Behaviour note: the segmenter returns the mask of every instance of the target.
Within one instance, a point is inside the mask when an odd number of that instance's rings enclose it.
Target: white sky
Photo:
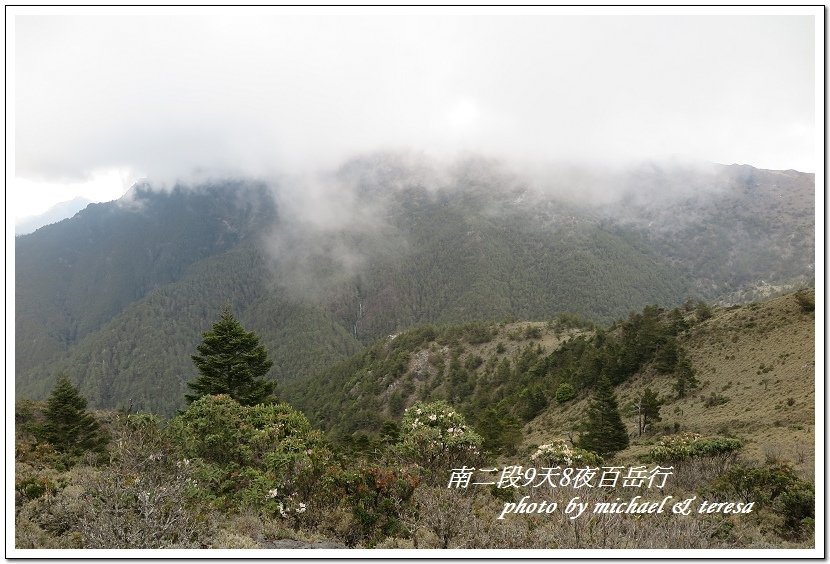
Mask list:
[[[290,15],[288,10],[250,11],[234,9],[213,17],[182,9],[179,16],[128,15],[127,10],[109,9],[109,15],[17,15],[13,20],[14,172],[9,184],[15,218],[41,212],[55,203],[81,195],[97,201],[117,198],[140,176],[168,182],[196,171],[258,175],[333,166],[359,153],[381,149],[409,148],[441,156],[467,150],[538,162],[569,160],[603,163],[670,156],[816,172],[816,40],[813,16],[688,16],[473,15],[462,10],[420,16],[340,9],[344,15]]]

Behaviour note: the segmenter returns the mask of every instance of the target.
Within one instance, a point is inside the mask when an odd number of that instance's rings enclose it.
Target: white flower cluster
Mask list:
[[[414,413],[417,416],[412,420],[411,427],[416,428],[420,426],[424,426],[429,423],[452,425],[454,420],[458,416],[456,412],[452,410],[444,412],[426,413],[421,407],[414,407],[405,409],[406,414]],[[466,430],[465,426],[460,425],[456,427],[451,427],[451,429],[461,429],[462,431]],[[424,415],[425,419],[420,418]]]
[[[676,448],[677,447],[687,446],[701,439],[701,435],[696,433],[687,432],[680,434],[665,436],[660,440],[657,446],[662,447]]]
[[[291,513],[300,514],[304,513],[307,509],[307,505],[304,503],[299,503],[297,507],[293,509],[286,507],[281,501],[277,507],[282,518],[288,518]]]
[[[278,505],[278,510],[282,518],[288,518],[291,513],[297,514],[301,514],[307,511],[307,504],[302,502],[298,503],[294,508],[287,506],[281,501]],[[276,488],[268,491],[266,495],[266,499],[273,499],[279,495],[279,490]],[[295,497],[294,493],[289,497]]]
[[[563,464],[569,466],[583,464],[596,464],[601,462],[601,458],[593,453],[584,450],[579,448],[574,448],[565,441],[561,439],[553,443],[541,445],[530,458],[535,461],[538,459],[546,463],[553,464]]]
[[[557,461],[560,461],[568,465],[572,464],[574,457],[574,450],[563,440],[559,440],[554,443],[541,445],[531,457],[531,460],[535,460],[539,458],[543,458],[547,460],[553,459]]]

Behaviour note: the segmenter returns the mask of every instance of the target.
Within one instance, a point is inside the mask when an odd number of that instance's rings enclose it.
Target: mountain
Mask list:
[[[782,289],[782,284],[809,284],[814,275],[815,231],[815,176],[791,170],[781,171],[760,170],[746,165],[717,166],[702,175],[699,169],[669,171],[652,165],[631,174],[627,181],[624,201],[603,213],[617,218],[622,224],[639,229],[660,255],[681,268],[695,280],[695,288],[701,295],[728,305],[766,297]]]
[[[229,206],[228,196],[235,189],[232,184],[219,188],[207,186],[192,192],[177,190],[167,193],[152,193],[147,186],[137,186],[127,196],[115,202],[91,205],[71,219],[45,227],[32,234],[15,238],[16,370],[25,371],[36,362],[48,361],[59,356],[91,332],[98,329],[134,302],[143,298],[155,289],[178,280],[190,265],[232,248],[261,226],[273,208],[269,198],[260,199],[258,207]]]
[[[56,204],[43,213],[35,216],[26,217],[15,224],[15,235],[25,235],[33,232],[41,227],[52,224],[73,216],[78,212],[87,207],[91,201],[81,197],[76,197],[74,199]]]
[[[352,160],[335,173],[311,179],[281,178],[269,183],[233,180],[159,190],[142,183],[117,202],[91,205],[72,218],[16,239],[16,394],[42,399],[60,372],[68,374],[96,408],[127,405],[168,415],[181,407],[186,383],[196,375],[188,357],[227,301],[245,327],[260,334],[275,363],[271,375],[283,384],[308,378],[384,336],[419,325],[510,319],[549,320],[568,311],[598,323],[608,323],[650,303],[671,307],[691,297],[730,300],[747,298],[747,283],[783,287],[812,281],[812,175],[717,167],[697,170],[649,168],[630,174],[556,176],[559,186],[524,177],[495,161],[473,158],[444,167],[389,153]],[[778,252],[788,268],[770,268],[778,263],[764,258]],[[602,201],[592,201],[591,190],[604,194]],[[786,206],[770,195],[786,194]]]

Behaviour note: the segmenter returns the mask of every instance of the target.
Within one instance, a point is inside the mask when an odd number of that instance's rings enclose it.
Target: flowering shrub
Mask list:
[[[664,437],[649,453],[651,461],[659,463],[670,462],[677,462],[688,459],[695,458],[730,456],[742,447],[743,443],[738,439],[722,437],[708,438],[702,438],[699,434],[689,433],[684,433]]]
[[[531,457],[532,460],[546,467],[561,466],[569,466],[573,467],[582,466],[597,466],[602,464],[603,460],[599,455],[583,449],[571,446],[561,439],[553,443],[541,445]]]
[[[398,453],[405,459],[429,470],[465,464],[480,456],[480,448],[483,441],[482,437],[468,427],[463,416],[443,400],[430,403],[417,403],[406,410],[401,422],[400,441],[397,446]]]
[[[290,516],[298,523],[296,517],[305,513],[316,497],[325,494],[325,487],[321,492],[320,481],[332,457],[321,432],[312,428],[307,418],[287,404],[266,404],[254,406],[242,406],[226,395],[201,397],[171,422],[171,430],[186,455],[199,459],[199,476],[206,497],[219,507],[251,506],[273,515]]]

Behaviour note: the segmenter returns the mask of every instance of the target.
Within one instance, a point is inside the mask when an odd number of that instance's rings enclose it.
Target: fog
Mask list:
[[[476,153],[510,163],[513,169],[542,171],[551,166],[622,166],[647,159],[746,163],[765,168],[815,170],[815,37],[812,16],[558,16],[390,15],[389,10],[367,15],[286,15],[275,9],[263,14],[234,10],[223,16],[15,16],[14,45],[15,177],[61,183],[79,182],[107,170],[127,170],[158,185],[215,175],[302,179],[301,197],[319,195],[326,176],[355,156],[398,151],[448,162]],[[323,218],[319,209],[315,217],[296,217],[310,224]],[[327,226],[344,214],[324,218]],[[306,209],[308,202],[296,201],[296,209]]]

